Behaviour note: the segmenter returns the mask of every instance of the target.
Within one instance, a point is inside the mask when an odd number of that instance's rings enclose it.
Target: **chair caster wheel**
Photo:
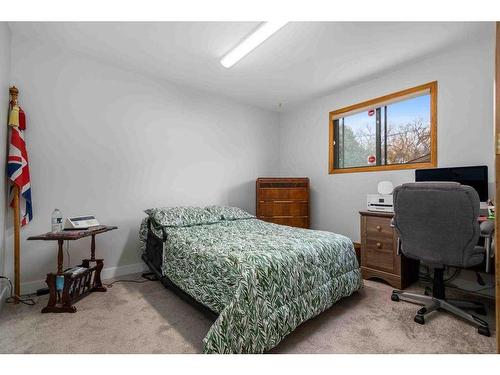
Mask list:
[[[479,326],[478,329],[478,333],[481,335],[488,337],[490,337],[490,331],[488,327],[483,326]]]
[[[480,315],[486,316],[487,314],[486,309],[482,307],[475,309],[475,313],[479,314]]]
[[[423,319],[423,314],[424,316],[427,312],[427,311],[426,307],[425,307],[421,308],[421,309],[417,311],[417,316],[422,316]]]
[[[416,315],[414,319],[415,322],[422,325],[425,324],[424,316],[420,315]]]
[[[400,300],[399,296],[397,295],[399,294],[393,293],[391,296],[391,300],[395,302],[399,302]]]

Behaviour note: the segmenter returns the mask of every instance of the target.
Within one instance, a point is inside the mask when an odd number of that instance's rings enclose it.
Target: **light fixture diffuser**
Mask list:
[[[235,64],[250,52],[262,43],[271,36],[288,23],[289,22],[277,21],[264,22],[256,31],[255,31],[246,38],[238,45],[222,58],[220,62],[224,67],[229,68]]]

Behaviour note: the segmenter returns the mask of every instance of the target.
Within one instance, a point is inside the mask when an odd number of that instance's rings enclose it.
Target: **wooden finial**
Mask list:
[[[19,92],[19,90],[14,86],[13,86],[9,88],[9,90],[11,98],[9,105],[9,114],[8,125],[12,127],[16,127],[19,126],[19,112],[20,108],[19,108],[17,100]]]
[[[17,99],[19,92],[19,91],[15,86],[11,86],[9,90],[11,97],[11,101],[15,103],[17,103]]]

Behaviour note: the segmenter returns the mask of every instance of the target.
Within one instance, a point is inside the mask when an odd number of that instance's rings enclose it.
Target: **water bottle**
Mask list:
[[[52,215],[51,219],[52,227],[52,232],[61,232],[63,229],[63,218],[62,214],[60,210],[56,208],[53,212]]]

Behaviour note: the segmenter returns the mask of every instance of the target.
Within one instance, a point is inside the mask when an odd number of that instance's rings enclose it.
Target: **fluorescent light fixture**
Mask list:
[[[250,52],[266,40],[289,22],[284,22],[272,21],[263,23],[256,31],[251,34],[246,38],[237,46],[222,58],[220,62],[224,67],[229,68],[232,66],[244,57]]]

